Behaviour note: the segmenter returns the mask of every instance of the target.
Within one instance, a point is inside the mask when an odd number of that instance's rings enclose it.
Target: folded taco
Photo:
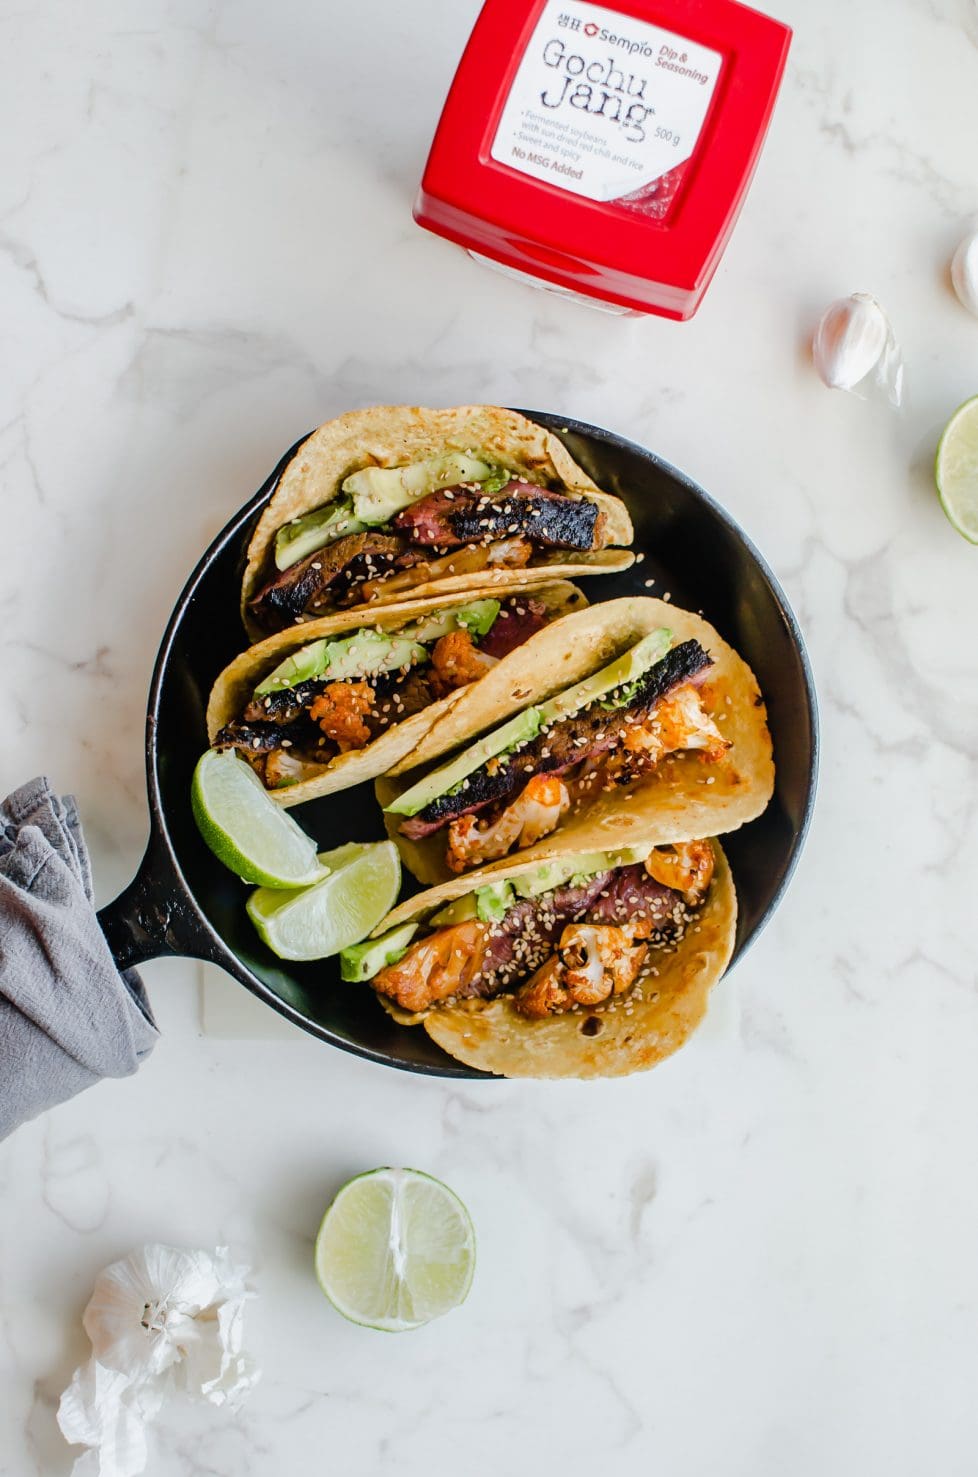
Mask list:
[[[607,602],[574,615],[536,636],[500,678],[516,670],[519,680],[505,685],[491,677],[460,699],[376,788],[389,828],[407,866],[422,883],[433,884],[535,845],[558,828],[571,832],[584,850],[598,849],[628,833],[653,843],[729,832],[762,812],[772,794],[774,769],[764,703],[750,668],[704,619],[660,601],[641,597]],[[432,769],[429,762],[452,749],[452,756]],[[469,735],[482,736],[459,747]]]
[[[383,406],[352,412],[320,427],[301,446],[285,468],[249,544],[242,596],[242,618],[253,639],[340,609],[494,586],[506,587],[626,568],[634,557],[624,549],[634,537],[626,508],[619,499],[601,491],[572,459],[556,436],[516,413],[494,407],[472,406],[443,410]]]
[[[470,1066],[504,1076],[547,1077],[617,1076],[648,1068],[680,1047],[704,1015],[709,992],[728,964],[734,945],[737,908],[733,882],[724,855],[715,841],[703,840],[655,848],[646,843],[596,853],[564,849],[545,860],[535,856],[495,866],[413,897],[388,916],[374,938],[341,954],[341,972],[346,980],[370,983],[389,1012],[404,1024],[419,1024],[452,1056]]]
[[[363,609],[331,616],[270,637],[239,655],[216,679],[207,708],[208,736],[213,747],[238,749],[281,803],[288,806],[374,778],[412,750],[450,709],[463,690],[498,668],[505,675],[507,657],[561,616],[587,606],[582,592],[566,581],[524,591],[466,598],[444,594],[430,601],[386,606],[372,613],[367,625]]]

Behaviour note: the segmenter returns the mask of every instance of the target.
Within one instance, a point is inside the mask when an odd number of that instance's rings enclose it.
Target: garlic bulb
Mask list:
[[[861,394],[870,382],[881,387],[896,407],[902,400],[903,364],[888,318],[878,301],[870,294],[859,292],[833,302],[822,315],[813,340],[813,358],[819,375],[828,387]]]
[[[962,305],[972,313],[978,317],[978,230],[963,239],[954,254],[951,265],[951,279],[956,294]]]
[[[89,1363],[77,1370],[59,1405],[58,1421],[66,1440],[95,1448],[97,1468],[85,1457],[79,1458],[75,1473],[97,1470],[101,1477],[133,1477],[144,1470],[147,1458],[145,1425],[156,1416],[168,1394],[178,1389],[216,1404],[237,1405],[259,1377],[250,1358],[243,1351],[243,1306],[250,1295],[244,1281],[247,1269],[232,1265],[226,1247],[213,1252],[184,1250],[156,1244],[141,1248],[100,1272],[82,1321],[94,1349]]]

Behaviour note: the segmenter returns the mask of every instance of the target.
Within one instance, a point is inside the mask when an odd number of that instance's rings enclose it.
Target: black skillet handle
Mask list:
[[[154,830],[135,878],[117,898],[98,912],[98,920],[118,968],[124,970],[163,955],[188,956],[221,963],[221,951],[205,927],[176,871],[161,837]]]

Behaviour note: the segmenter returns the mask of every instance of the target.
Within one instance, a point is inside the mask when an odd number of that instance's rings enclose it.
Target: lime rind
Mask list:
[[[433,1177],[417,1170],[381,1168],[356,1177],[341,1189],[324,1216],[315,1243],[315,1267],[320,1287],[333,1306],[349,1321],[381,1331],[398,1332],[418,1328],[462,1304],[471,1288],[475,1263],[475,1232],[466,1206],[452,1190]]]
[[[950,418],[939,439],[935,459],[935,480],[942,508],[955,531],[972,544],[978,544],[978,395],[963,402]]]
[[[232,751],[207,750],[195,766],[191,789],[191,808],[201,836],[219,861],[245,881],[272,889],[291,889],[316,883],[324,876],[323,866],[317,858],[315,843],[288,813],[275,804],[250,766]]]

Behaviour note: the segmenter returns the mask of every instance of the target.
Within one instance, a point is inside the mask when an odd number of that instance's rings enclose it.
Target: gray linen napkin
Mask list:
[[[90,865],[74,798],[54,795],[46,778],[34,779],[10,795],[0,806],[0,1140],[24,1122],[107,1076],[129,1076],[152,1049],[159,1037],[139,975],[117,970],[96,918]]]

